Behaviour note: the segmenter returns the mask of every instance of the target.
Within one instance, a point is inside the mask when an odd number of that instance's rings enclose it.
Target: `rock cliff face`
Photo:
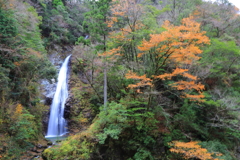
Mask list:
[[[90,125],[92,121],[95,116],[93,109],[90,106],[90,93],[91,91],[88,83],[86,79],[81,72],[81,70],[76,71],[70,70],[69,83],[69,96],[66,102],[65,109],[64,117],[68,120],[68,128],[70,133],[74,134],[84,130]],[[76,57],[72,55],[71,66],[72,66],[76,67],[78,62],[76,61]]]

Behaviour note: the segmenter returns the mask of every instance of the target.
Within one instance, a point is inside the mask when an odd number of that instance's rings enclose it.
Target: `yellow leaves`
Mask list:
[[[164,79],[172,79],[172,77],[179,75],[180,75],[189,79],[191,79],[191,81],[185,81],[181,80],[176,82],[170,85],[173,87],[177,89],[178,90],[192,90],[192,89],[196,90],[199,94],[200,95],[194,95],[184,94],[184,96],[182,96],[190,99],[193,100],[203,101],[200,99],[205,97],[204,96],[201,92],[205,88],[203,84],[199,83],[196,83],[197,77],[192,75],[188,73],[185,73],[189,70],[187,69],[176,68],[172,73],[166,73],[161,75],[155,76],[155,78]]]
[[[161,67],[167,63],[172,63],[177,67],[171,73],[167,73],[160,75],[155,75],[152,77],[156,79],[158,78],[163,80],[166,79],[170,80],[172,77],[180,75],[187,80],[181,80],[170,85],[178,90],[185,90],[189,91],[192,90],[196,90],[200,95],[193,95],[187,94],[183,92],[183,97],[188,98],[191,100],[203,101],[200,99],[205,97],[201,92],[205,87],[201,83],[197,83],[197,77],[187,73],[188,69],[183,69],[182,70],[183,66],[190,65],[195,61],[200,60],[200,55],[203,51],[199,48],[202,46],[210,43],[209,38],[205,34],[206,32],[200,30],[200,23],[195,22],[192,17],[182,19],[182,25],[178,26],[172,25],[169,21],[165,21],[162,27],[166,30],[159,34],[151,34],[149,40],[143,40],[141,45],[137,48],[142,52],[137,55],[137,57],[141,57],[145,54],[151,54],[152,57],[155,57],[156,61],[155,68],[158,69],[160,65]],[[161,61],[159,64],[159,60]]]
[[[200,30],[200,23],[194,21],[192,15],[191,17],[185,18],[182,21],[182,25],[176,28],[178,28],[179,29],[184,40],[188,40],[188,41],[193,43],[194,44],[210,44],[210,41],[208,37],[204,35],[207,32]],[[193,40],[195,41],[192,41]]]
[[[191,99],[189,100],[196,101],[203,102],[205,101],[201,99],[205,97],[203,94],[203,93],[198,94],[200,95],[195,95],[185,94],[185,97]]]
[[[20,104],[18,104],[15,111],[15,114],[19,114],[17,115],[22,114],[23,106]]]
[[[118,43],[124,41],[125,37],[125,36],[123,32],[117,32],[119,33],[114,32],[110,32],[112,33],[109,33],[109,38],[113,39],[111,40],[117,42]]]
[[[178,90],[196,90],[198,93],[198,95],[192,95],[185,93],[184,92],[182,98],[188,98],[193,101],[200,101],[198,102],[204,101],[201,99],[205,97],[202,93],[201,91],[204,90],[205,86],[204,85],[200,83],[196,83],[197,79],[197,77],[192,75],[188,73],[185,72],[189,70],[187,69],[186,69],[177,68],[171,73],[166,73],[161,75],[155,76],[153,76],[153,79],[170,79],[175,76],[180,75],[187,78],[191,80],[192,81],[187,81],[181,80],[171,84],[171,87],[175,88]],[[128,85],[128,88],[132,89],[141,87],[148,86],[152,87],[153,86],[152,82],[153,80],[149,78],[145,77],[147,76],[145,75],[140,76],[133,72],[129,72],[124,76],[128,79],[131,79],[140,80],[140,82],[133,84]],[[138,93],[140,93],[139,90]]]
[[[193,80],[197,80],[197,77],[192,75],[188,73],[185,72],[189,70],[187,69],[176,68],[172,73],[166,73],[162,75],[155,76],[155,78],[166,79],[164,78],[169,79],[170,79],[174,76],[181,75],[188,78]]]
[[[126,12],[126,8],[128,8],[128,1],[126,0],[116,1],[118,0],[113,0],[112,3],[114,3],[114,4],[111,9],[111,10],[113,13],[113,15],[118,16],[124,16]]]
[[[196,158],[202,160],[219,160],[218,158],[214,158],[213,155],[220,156],[223,154],[219,153],[210,153],[206,150],[208,149],[203,148],[199,145],[197,144],[200,143],[195,141],[187,142],[172,141],[172,142],[168,144],[173,147],[169,150],[172,152],[180,154],[183,154],[183,156],[185,159]]]
[[[26,58],[22,61],[14,62],[15,67],[16,66],[20,66],[26,62],[24,61],[28,60]]]
[[[193,14],[191,14],[195,17],[197,17],[202,13],[198,10],[193,11]]]
[[[112,27],[115,22],[119,22],[118,21],[117,17],[110,17],[110,19],[106,21],[106,23],[108,27]]]
[[[132,15],[136,15],[137,12],[141,10],[142,7],[138,4],[137,4],[135,0],[114,0],[111,2],[115,5],[112,5],[111,12],[112,10],[113,15],[118,16],[122,16],[127,17]],[[133,14],[130,14],[131,13]]]
[[[19,66],[20,66],[20,63],[18,62],[14,62],[14,65]]]
[[[128,6],[128,0],[120,0],[122,1],[113,0],[112,3],[115,4],[111,6],[113,7],[109,9],[112,11],[113,16],[108,19],[111,19],[107,22],[108,26],[108,27],[112,27],[115,22],[117,22],[117,17],[120,16],[125,16],[126,14],[126,13]]]
[[[173,87],[177,89],[178,90],[191,90],[193,89],[197,91],[198,93],[198,95],[192,95],[185,93],[184,94],[183,98],[188,98],[192,101],[197,101],[202,102],[205,100],[201,99],[205,97],[201,91],[206,87],[203,84],[199,83],[195,83],[195,81],[181,81],[183,80],[176,82],[171,85]]]
[[[117,17],[111,17],[112,21],[117,22],[118,22],[118,21]]]
[[[121,55],[117,53],[121,50],[121,47],[117,47],[119,48],[114,48],[108,51],[101,53],[103,54],[98,54],[98,55],[103,57],[107,57],[111,59],[112,59],[112,56]]]
[[[150,41],[143,40],[142,43],[142,45],[137,47],[139,48],[138,49],[141,51],[149,51],[151,48],[156,47],[157,47],[159,43],[163,41],[162,35],[158,34],[150,34]]]
[[[202,50],[199,49],[199,46],[210,43],[210,41],[208,37],[204,35],[205,33],[206,32],[200,30],[200,24],[194,21],[192,16],[188,18],[184,18],[182,21],[182,25],[178,26],[174,26],[168,21],[167,21],[163,24],[163,28],[167,29],[166,30],[160,34],[154,34],[150,35],[150,39],[149,41],[143,40],[141,46],[138,46],[138,50],[146,52],[152,50],[150,49],[155,49],[156,52],[151,53],[156,57],[158,57],[163,54],[168,54],[170,47],[172,50],[170,51],[172,51],[170,56],[168,56],[169,60],[182,64],[191,64],[192,61],[197,60],[199,59],[198,55],[202,53]],[[141,56],[140,54],[139,57]]]
[[[151,84],[152,80],[149,78],[147,78],[145,74],[141,76],[140,76],[133,72],[130,71],[124,76],[128,79],[132,79],[139,80],[141,81],[135,84],[132,84],[128,85],[128,88],[134,89],[135,88],[147,86],[152,86],[152,82]],[[140,90],[137,90],[138,93],[140,93]]]
[[[114,22],[112,21],[106,21],[107,27],[109,27],[109,28],[113,26]]]
[[[204,89],[204,85],[203,85],[200,83],[196,84],[195,81],[185,81],[181,80],[181,81],[176,82],[173,84],[174,85],[172,86],[177,88],[177,90],[194,89],[198,91],[200,91]]]
[[[124,16],[125,13],[123,12],[114,12],[114,15],[123,16]]]
[[[113,0],[112,3],[114,5],[112,5],[110,10],[112,11],[112,17],[109,17],[107,23],[108,27],[112,27],[117,21],[118,23],[118,17],[125,18],[127,19],[127,25],[126,27],[121,29],[121,37],[111,37],[115,39],[117,39],[121,38],[120,42],[125,41],[130,41],[132,40],[132,36],[128,37],[126,36],[130,35],[137,30],[138,30],[144,27],[144,26],[139,19],[138,21],[139,15],[140,14],[142,14],[142,6],[138,4],[137,4],[135,0],[120,0],[122,1],[117,0]]]
[[[173,72],[168,74],[169,73],[166,73],[162,75],[155,76],[155,78],[163,79],[167,78],[165,79],[170,79],[174,76],[179,75],[185,75],[183,73],[189,70],[187,69],[176,68]]]
[[[138,58],[143,56],[145,53],[138,53],[137,56]]]
[[[15,109],[13,116],[12,114],[12,119],[15,121],[17,121],[21,115],[23,111],[23,106],[21,104],[17,104],[16,108]]]
[[[188,73],[183,73],[183,76],[193,80],[197,80],[197,77],[192,75]]]
[[[168,144],[177,148],[197,148],[195,149],[200,148],[201,148],[201,146],[197,144],[199,143],[195,141],[188,142],[184,142],[174,141]]]
[[[109,33],[109,38],[110,38],[114,41],[118,43],[120,42],[120,43],[132,41],[133,32],[144,27],[142,23],[137,21],[134,27],[132,26],[126,26],[125,28],[121,28],[120,31],[121,32],[113,32]],[[111,26],[114,24],[112,23],[107,24],[110,26]]]

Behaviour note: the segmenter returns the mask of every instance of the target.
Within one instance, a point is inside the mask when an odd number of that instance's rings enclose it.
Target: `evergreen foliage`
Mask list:
[[[96,0],[98,1],[92,0],[91,1],[87,1],[90,10],[84,14],[84,21],[83,26],[85,27],[85,31],[88,35],[92,35],[91,36],[92,41],[100,43],[101,44],[97,46],[97,50],[106,50],[106,40],[108,33],[108,28],[106,23],[107,21],[107,16],[109,12],[109,7],[111,0]]]
[[[85,75],[90,72],[94,75],[88,85],[95,89],[91,98],[102,96],[101,86],[103,79],[102,68],[107,60],[108,68],[108,96],[109,102],[108,107],[96,109],[102,101],[89,101],[98,113],[92,124],[89,128],[66,141],[62,145],[74,141],[77,147],[82,149],[76,155],[82,156],[86,155],[86,159],[172,159],[181,159],[178,155],[169,152],[173,142],[180,141],[188,142],[195,141],[199,142],[194,151],[196,155],[187,156],[188,149],[181,153],[182,158],[203,158],[196,156],[199,152],[204,153],[207,159],[235,159],[229,152],[235,152],[233,145],[229,143],[232,139],[237,140],[239,135],[237,128],[239,120],[236,116],[238,101],[235,95],[239,95],[237,85],[238,67],[237,60],[239,49],[234,38],[226,34],[220,38],[211,39],[211,45],[206,35],[211,35],[200,30],[200,24],[194,20],[202,20],[197,11],[210,2],[198,1],[163,1],[162,5],[156,2],[152,3],[148,1],[139,1],[113,1],[106,5],[109,10],[97,6],[104,1],[91,1],[87,3],[91,9],[85,15],[85,29],[90,36],[91,44],[86,43],[84,37],[79,37],[77,45],[88,45],[89,49],[93,46],[92,53],[98,52],[100,56],[105,58],[105,62],[98,58],[90,59],[85,56],[89,51],[82,51],[86,54],[79,53],[74,56],[83,58],[78,61],[78,66]],[[45,152],[50,157],[60,158],[59,150],[50,149]],[[157,26],[163,22],[158,18],[166,16],[174,25],[166,23],[161,27]],[[212,149],[205,145],[213,146],[221,141],[222,143],[218,149]],[[75,149],[71,148],[65,155],[69,155]],[[87,63],[94,67],[81,65]],[[224,152],[221,147],[229,150]],[[211,87],[210,79],[214,81]],[[205,44],[210,44],[206,48]],[[74,68],[76,73],[78,69]]]
[[[39,86],[38,81],[42,78],[46,78],[50,79],[55,77],[55,70],[54,68],[47,58],[45,49],[41,38],[41,34],[38,26],[41,22],[41,17],[39,17],[35,9],[27,3],[23,3],[22,1],[1,1],[0,12],[1,19],[0,22],[0,68],[0,74],[1,78],[0,83],[1,87],[0,92],[0,134],[3,150],[1,150],[0,157],[4,159],[18,159],[22,153],[34,146],[35,143],[41,138],[42,128],[40,124],[42,120],[41,116],[43,111],[42,108],[44,106],[39,105]],[[37,112],[33,111],[40,106]]]
[[[55,76],[55,69],[47,59],[46,48],[53,48],[57,44],[62,46],[73,45],[71,78],[69,84],[71,89],[70,116],[70,133],[68,138],[57,145],[45,150],[43,154],[45,159],[80,159],[84,160],[91,159],[147,160],[162,159],[222,159],[226,160],[239,159],[239,140],[240,136],[239,99],[240,92],[239,73],[239,58],[240,50],[239,29],[240,19],[236,8],[227,1],[207,2],[200,0],[164,0],[160,2],[153,0],[101,0],[75,1],[71,0],[35,1],[0,0],[0,145],[0,159],[18,159],[23,152],[34,146],[42,135],[42,115],[48,108],[40,103],[38,81],[43,78],[50,79]],[[107,92],[103,91],[103,81],[106,76]],[[103,97],[107,97],[108,103],[102,102]]]
[[[14,19],[13,14],[11,10],[6,10],[1,7],[0,12],[0,20],[1,18],[0,23],[0,42],[4,44],[10,44],[11,40],[13,40],[12,38],[16,36],[17,34],[17,32],[16,19]]]
[[[63,0],[53,0],[52,2],[53,6],[57,7],[58,6],[64,6],[63,2],[61,1]]]
[[[55,0],[51,3],[46,3],[48,2],[43,3],[45,7],[41,8],[45,11],[40,15],[43,17],[43,22],[40,26],[42,30],[42,34],[44,37],[45,46],[52,46],[55,44],[75,44],[75,43],[80,36],[83,36],[83,26],[82,28],[83,22],[83,13],[87,12],[84,6],[76,5],[69,6],[65,6],[61,0]]]

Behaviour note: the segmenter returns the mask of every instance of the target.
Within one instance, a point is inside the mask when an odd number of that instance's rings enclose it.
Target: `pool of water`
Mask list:
[[[56,137],[44,137],[48,140],[49,140],[54,144],[55,144],[59,141],[65,140],[68,136],[58,136]]]

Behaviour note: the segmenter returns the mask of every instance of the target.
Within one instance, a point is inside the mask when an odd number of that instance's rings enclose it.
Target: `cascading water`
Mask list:
[[[48,129],[47,133],[46,138],[51,137],[56,137],[65,135],[67,132],[67,123],[65,119],[64,118],[64,111],[66,99],[68,98],[68,88],[67,81],[68,65],[71,55],[67,57],[61,67],[60,72],[59,70],[58,81],[56,90],[52,103],[50,113],[50,117],[48,125]]]

